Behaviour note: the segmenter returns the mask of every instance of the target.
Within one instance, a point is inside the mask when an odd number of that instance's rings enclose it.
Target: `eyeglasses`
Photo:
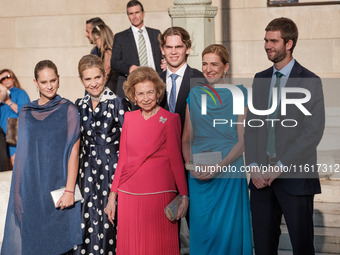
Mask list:
[[[0,78],[0,83],[2,83],[6,80],[8,79],[12,79],[11,75],[9,73],[8,75],[4,77],[1,79]]]

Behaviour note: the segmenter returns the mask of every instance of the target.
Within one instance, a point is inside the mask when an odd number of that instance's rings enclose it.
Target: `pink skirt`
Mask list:
[[[118,213],[117,217],[118,221],[117,226],[117,246],[116,255],[179,255],[179,251],[178,230],[177,221],[172,222],[168,220],[164,212],[166,205],[174,199],[176,195],[174,192],[167,192],[158,194],[146,195],[133,195],[122,192],[118,192]]]

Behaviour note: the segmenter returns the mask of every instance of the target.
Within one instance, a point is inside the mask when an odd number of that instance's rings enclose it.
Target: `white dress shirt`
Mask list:
[[[182,82],[185,71],[187,67],[187,63],[185,63],[175,74],[179,75],[178,76],[178,78],[176,80],[176,103],[177,101],[177,100],[179,92]],[[172,86],[172,80],[170,76],[173,73],[167,68],[166,78],[166,82],[167,102],[169,102],[170,93]]]
[[[148,61],[148,66],[156,70],[153,56],[152,51],[150,40],[145,26],[143,25],[141,28],[143,32],[142,33],[145,41],[147,53]],[[139,37],[139,28],[135,27],[136,26],[131,26],[132,31],[133,33],[137,48],[137,51],[139,51],[139,47],[138,43]]]

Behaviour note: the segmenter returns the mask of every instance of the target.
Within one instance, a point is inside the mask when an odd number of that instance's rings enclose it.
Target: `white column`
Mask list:
[[[185,28],[189,33],[191,38],[192,44],[190,55],[188,59],[188,63],[190,66],[201,70],[201,54],[204,48],[209,45],[215,43],[215,17],[217,13],[218,8],[214,6],[211,6],[212,0],[174,0],[174,6],[168,9],[169,15],[172,19],[172,26],[179,26]]]

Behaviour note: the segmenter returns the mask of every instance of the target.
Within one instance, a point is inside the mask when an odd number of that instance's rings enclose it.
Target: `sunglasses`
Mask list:
[[[8,79],[12,79],[11,75],[9,73],[8,75],[4,77],[1,79],[0,78],[0,83],[1,83],[6,80]]]

